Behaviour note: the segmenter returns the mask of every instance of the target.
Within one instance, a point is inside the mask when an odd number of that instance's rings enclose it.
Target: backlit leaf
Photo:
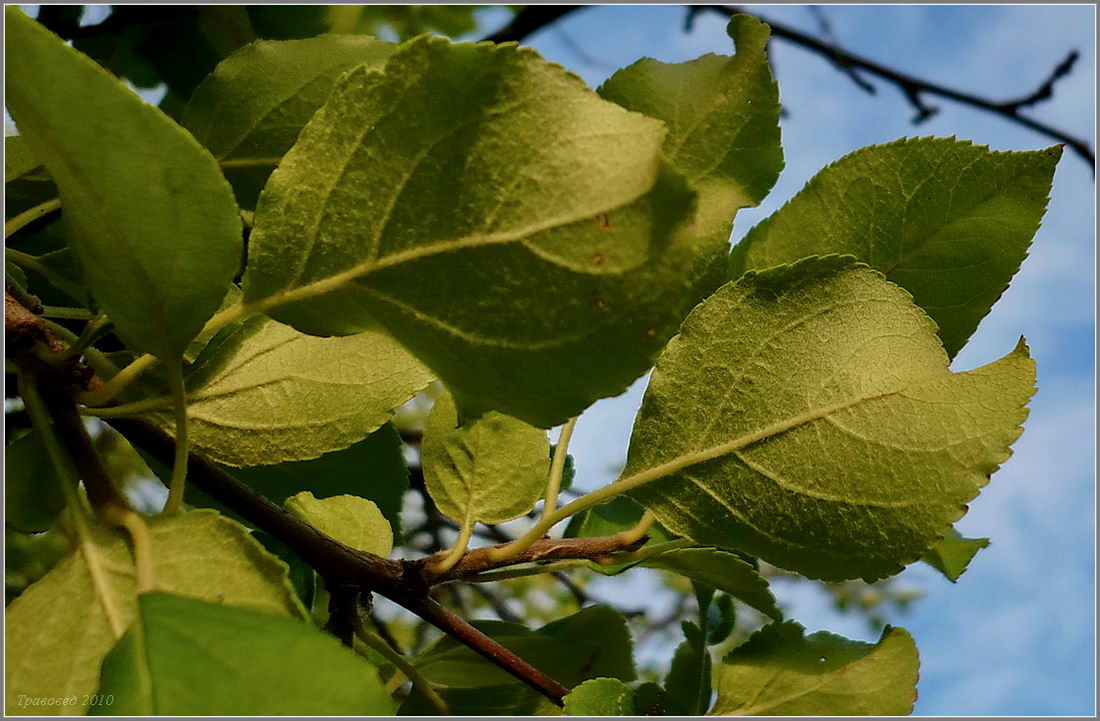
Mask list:
[[[431,373],[384,333],[366,332],[343,338],[316,338],[261,316],[243,322],[231,332],[214,337],[185,378],[189,393],[190,440],[193,446],[212,459],[229,465],[246,466],[312,459],[330,451],[346,448],[369,435],[392,417],[393,410],[431,382]],[[172,426],[170,415],[158,416],[169,430]]]
[[[420,37],[392,56],[382,73],[363,67],[347,72],[268,182],[257,208],[244,284],[245,300],[304,331],[320,334],[347,333],[380,323],[438,374],[454,395],[464,419],[495,409],[544,428],[564,421],[600,397],[617,394],[646,369],[681,315],[692,251],[691,241],[674,234],[691,211],[692,196],[683,179],[661,159],[662,124],[599,99],[577,78],[528,49],[505,44],[451,44],[439,38]]]
[[[911,636],[904,629],[887,627],[877,644],[855,642],[823,631],[803,637],[803,628],[795,622],[768,625],[726,656],[720,668],[717,701],[710,715],[814,716],[825,715],[908,715],[915,701],[919,663],[917,651]]]
[[[101,660],[135,618],[137,610],[134,564],[127,539],[118,531],[100,527],[92,527],[93,544],[69,556],[12,602],[6,612],[6,663],[5,672],[7,713],[71,713],[85,706],[19,708],[16,703],[20,694],[32,697],[76,696],[85,700],[97,688]],[[262,548],[245,528],[212,511],[203,510],[148,520],[158,590],[284,616],[304,617],[304,613],[287,579],[286,566]]]
[[[157,109],[147,104],[84,54],[77,52],[14,6],[6,7],[8,76],[6,103],[27,145],[48,170],[59,189],[72,246],[80,260],[89,289],[130,348],[176,359],[217,307],[237,267],[241,250],[241,223],[233,196],[214,159],[185,131]]]
[[[296,140],[301,129],[328,97],[334,83],[347,69],[364,64],[380,68],[396,46],[367,36],[324,35],[300,40],[260,41],[249,44],[226,58],[196,89],[179,120],[222,164],[243,205],[253,207],[260,190],[271,172]]]
[[[600,95],[629,109],[664,121],[669,130],[662,147],[675,168],[683,173],[700,196],[695,220],[699,250],[692,273],[694,303],[709,294],[726,280],[730,234],[734,217],[740,208],[757,206],[773,186],[784,164],[780,141],[778,87],[772,78],[765,51],[769,36],[769,26],[748,15],[734,15],[726,30],[737,46],[735,57],[708,54],[688,62],[669,64],[646,57],[617,72],[599,88]]]
[[[598,678],[586,681],[572,690],[564,699],[564,715],[569,716],[634,716],[634,693],[631,688],[618,679],[610,678]]]
[[[496,412],[490,412],[459,427],[456,408],[450,394],[438,398],[425,424],[421,461],[426,486],[440,511],[463,526],[476,522],[501,523],[524,515],[533,508],[546,486],[549,466],[549,441],[544,430]]]
[[[334,539],[353,548],[383,557],[388,556],[393,547],[393,534],[388,522],[374,503],[366,499],[350,495],[343,495],[320,499],[315,498],[312,493],[305,491],[286,499],[285,506],[288,511]]]
[[[892,575],[914,560],[959,517],[991,475],[1010,455],[1009,445],[1018,437],[1034,387],[1035,367],[1023,342],[1003,359],[968,372],[953,373],[931,322],[903,291],[872,269],[835,257],[813,258],[730,282],[694,310],[658,361],[636,422],[624,478],[660,478],[629,491],[670,530],[702,543],[743,550],[786,569],[829,581],[860,577],[868,581]]]
[[[142,594],[135,624],[104,660],[100,695],[113,697],[115,703],[94,705],[93,712],[102,715],[173,715],[177,716],[390,715],[394,709],[375,668],[332,636],[299,620],[160,593]]]
[[[939,571],[953,583],[965,572],[970,562],[981,549],[990,546],[990,538],[970,538],[964,537],[952,528],[944,538],[938,541],[922,555],[921,560]]]
[[[752,229],[733,251],[731,277],[737,278],[745,271],[789,263],[810,255],[849,254],[877,269],[910,292],[915,300],[934,320],[949,356],[954,356],[1007,287],[1023,260],[1044,213],[1061,147],[1056,146],[1037,152],[997,152],[956,139],[918,138],[859,149],[823,169],[781,209]]]

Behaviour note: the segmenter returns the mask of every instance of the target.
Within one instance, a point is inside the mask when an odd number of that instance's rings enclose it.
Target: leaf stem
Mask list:
[[[448,571],[458,563],[466,553],[475,523],[473,519],[468,515],[460,529],[458,538],[445,557],[434,566],[432,570],[438,574],[442,574]]]
[[[5,248],[5,257],[17,265],[35,272],[42,276],[51,283],[57,287],[62,288],[66,281],[61,275],[45,264],[36,256],[11,248]]]
[[[5,238],[9,237],[34,221],[52,212],[61,208],[61,203],[60,198],[55,198],[39,204],[17,215],[5,223]]]
[[[115,406],[93,407],[94,408],[84,407],[80,409],[83,414],[103,418],[120,418],[137,416],[148,411],[167,408],[173,405],[174,396],[158,396]]]
[[[100,376],[113,377],[119,373],[119,368],[113,363],[100,351],[92,347],[86,347],[83,352],[86,361]],[[39,317],[39,321],[58,338],[71,345],[78,343],[80,339],[66,328],[45,318]]]
[[[81,393],[77,395],[77,400],[84,405],[93,406],[103,405],[112,399],[145,371],[157,363],[158,359],[150,354],[145,354],[137,358],[98,388],[94,390]]]
[[[132,543],[135,566],[135,571],[138,594],[156,591],[156,579],[154,559],[150,533],[144,519],[132,510],[110,507],[106,514],[106,520],[125,529],[129,535]]]
[[[104,313],[89,319],[79,337],[74,340],[65,351],[62,352],[60,359],[65,360],[80,355],[91,343],[94,339],[96,333],[105,325],[109,322],[109,318]]]
[[[175,414],[176,436],[175,454],[168,498],[163,510],[166,513],[174,513],[179,511],[182,505],[185,486],[189,450],[187,400],[182,371],[182,361],[176,361],[171,373],[172,390]]]
[[[78,320],[91,320],[97,317],[90,311],[83,308],[74,308],[57,306],[43,305],[43,315],[54,318]]]
[[[357,613],[352,616],[352,623],[356,635],[361,641],[396,667],[399,673],[405,675],[415,688],[419,689],[438,711],[441,715],[448,716],[450,712],[445,702],[438,694],[427,679],[403,656],[390,647],[381,637],[364,626],[361,616]]]
[[[541,519],[545,519],[553,513],[557,506],[558,498],[563,470],[568,453],[568,447],[571,437],[579,416],[575,416],[566,421],[561,430],[551,465],[546,489],[545,498]]]

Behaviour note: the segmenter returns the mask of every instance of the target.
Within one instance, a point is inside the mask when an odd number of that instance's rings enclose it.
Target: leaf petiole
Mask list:
[[[34,221],[48,214],[61,208],[61,203],[60,198],[55,198],[39,204],[17,215],[5,223],[5,238],[9,237]]]
[[[376,652],[396,667],[398,675],[402,675],[410,681],[414,687],[420,690],[425,696],[442,715],[450,715],[448,707],[429,682],[405,657],[398,653],[377,634],[364,627],[361,616],[356,612],[352,617],[352,624],[356,635],[363,643]]]
[[[579,417],[571,417],[562,427],[550,469],[546,490],[542,518],[546,518],[552,514],[556,508],[563,471],[568,452],[568,446],[574,429]]]
[[[180,510],[183,501],[189,452],[187,400],[182,370],[182,361],[176,361],[171,373],[172,391],[175,415],[176,435],[175,454],[168,498],[163,510],[166,513],[174,513]]]

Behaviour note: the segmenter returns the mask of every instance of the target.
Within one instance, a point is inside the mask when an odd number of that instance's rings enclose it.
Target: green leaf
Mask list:
[[[665,122],[669,130],[663,145],[667,157],[687,178],[700,197],[695,219],[699,249],[691,275],[694,289],[691,304],[707,296],[726,280],[730,234],[735,214],[740,208],[757,206],[774,185],[784,164],[780,142],[778,85],[773,81],[765,51],[770,33],[768,26],[749,15],[734,15],[726,30],[735,43],[737,54],[733,57],[709,54],[684,63],[668,64],[647,57],[615,73],[599,88],[600,95],[625,107]]]
[[[624,618],[617,611],[605,606],[590,606],[570,616],[550,623],[535,631],[518,624],[493,621],[472,621],[473,625],[550,677],[571,688],[590,678],[611,677],[628,682],[635,678],[631,637]],[[501,669],[450,637],[446,636],[415,659],[414,663],[428,681],[446,687],[438,689],[453,714],[471,715],[486,714],[526,715],[539,712],[545,699]],[[399,711],[401,715],[433,714],[432,705],[415,689]]]
[[[229,186],[222,176],[215,160],[188,134],[157,109],[148,105],[92,60],[73,49],[12,5],[6,9],[6,34],[9,69],[6,102],[31,152],[40,159],[58,185],[73,248],[80,260],[89,289],[129,347],[167,358],[178,358],[217,307],[237,268],[242,248],[240,217]]]
[[[260,316],[242,322],[232,332],[214,337],[187,374],[191,444],[212,459],[235,467],[312,459],[330,451],[344,449],[369,435],[391,419],[394,410],[433,380],[429,372],[388,336],[374,331],[341,338],[316,338]],[[169,431],[174,427],[169,414],[156,416]]]
[[[915,701],[919,663],[917,651],[911,636],[904,629],[887,627],[877,644],[855,642],[823,631],[804,637],[802,627],[793,621],[767,626],[725,657],[720,669],[717,700],[711,715],[817,716],[822,715],[908,715]]]
[[[294,494],[307,490],[319,499],[348,494],[368,499],[375,504],[393,529],[396,543],[400,529],[400,515],[403,497],[409,487],[408,472],[398,431],[390,422],[363,440],[343,450],[327,453],[313,460],[243,468],[229,468],[229,472],[262,493],[278,505]]]
[[[733,632],[736,620],[736,615],[732,595],[723,594],[717,597],[714,604],[708,609],[707,628],[707,645],[713,645],[721,643]]]
[[[286,500],[285,505],[286,510],[338,541],[353,548],[383,557],[388,556],[393,546],[393,534],[388,522],[374,503],[358,496],[344,495],[321,499],[316,498],[306,490]]]
[[[731,276],[794,261],[810,255],[850,254],[884,273],[891,280],[904,287],[939,326],[939,332],[949,356],[954,357],[1008,285],[1024,259],[1045,210],[1055,167],[1062,151],[1059,146],[1032,152],[997,152],[956,139],[907,139],[857,150],[822,170],[785,206],[751,230],[732,252]]]
[[[684,622],[682,626],[686,639],[676,649],[665,681],[666,699],[676,714],[696,716],[705,714],[710,705],[712,686],[712,660],[706,645],[704,633],[699,627],[690,622]]]
[[[348,69],[362,64],[380,68],[397,46],[364,36],[324,35],[301,40],[261,41],[247,45],[225,59],[197,88],[182,113],[180,121],[221,163],[243,206],[254,207],[256,198],[274,167],[295,142],[301,129],[328,97],[334,83]]]
[[[476,522],[499,523],[519,518],[532,509],[546,487],[549,464],[549,442],[545,431],[499,413],[491,412],[460,427],[454,402],[448,393],[438,398],[425,423],[421,452],[421,461],[426,487],[441,512],[465,527]]]
[[[667,694],[661,686],[654,682],[646,682],[637,686],[634,690],[634,716],[661,716],[668,715],[669,701]]]
[[[454,395],[464,419],[493,409],[545,428],[562,422],[600,397],[617,394],[650,366],[653,356],[680,319],[692,249],[690,239],[674,235],[691,210],[692,193],[661,157],[662,124],[597,98],[579,79],[527,49],[505,44],[452,45],[441,38],[419,37],[391,56],[383,74],[362,66],[345,74],[268,182],[258,204],[244,281],[245,301],[311,334],[341,334],[381,324],[437,373]]]
[[[969,564],[980,549],[990,546],[990,538],[965,538],[952,527],[945,537],[934,544],[922,555],[921,560],[939,571],[953,583],[965,572]]]
[[[871,269],[833,255],[748,275],[723,287],[694,310],[657,363],[635,424],[623,484],[638,483],[629,494],[650,509],[669,530],[702,543],[743,550],[782,568],[830,581],[861,577],[869,581],[891,575],[914,560],[958,518],[1010,452],[1008,447],[1019,435],[1035,380],[1034,364],[1023,341],[1003,359],[969,372],[953,373],[930,320],[902,290]]]
[[[10,136],[4,138],[5,182],[5,219],[9,220],[24,211],[58,197],[57,188],[49,174],[21,136]]]
[[[65,507],[65,499],[61,484],[41,437],[34,429],[5,446],[4,464],[5,523],[23,532],[40,532],[49,529],[58,515]]]
[[[564,716],[634,716],[634,692],[620,680],[612,678],[597,678],[586,681],[572,690],[564,699]]]
[[[783,619],[770,588],[768,582],[753,565],[748,563],[733,553],[715,548],[685,548],[673,550],[643,561],[641,565],[675,573],[710,586],[733,596],[775,620]]]
[[[79,713],[81,707],[20,709],[16,702],[20,694],[32,697],[85,696],[96,691],[101,661],[138,613],[132,555],[127,539],[118,531],[96,526],[91,529],[92,543],[83,545],[11,603],[6,612],[6,713]],[[306,615],[288,581],[285,565],[263,549],[241,525],[211,511],[203,510],[148,520],[158,590],[269,613],[300,617]]]
[[[116,703],[93,706],[97,715],[256,716],[309,715],[390,715],[394,707],[372,664],[340,644],[335,638],[297,620],[160,593],[141,595],[138,616],[133,627],[104,660],[99,694],[113,696]]]
[[[640,521],[645,509],[635,501],[625,496],[618,496],[609,501],[593,506],[572,517],[564,533],[564,537],[597,537],[614,535],[632,528]],[[673,536],[656,524],[648,533],[651,543],[671,540]]]

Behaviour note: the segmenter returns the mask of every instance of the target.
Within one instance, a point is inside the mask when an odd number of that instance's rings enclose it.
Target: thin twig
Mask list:
[[[865,71],[893,84],[900,89],[917,112],[912,121],[919,124],[937,112],[938,108],[924,104],[923,95],[933,95],[993,113],[1067,145],[1086,161],[1095,173],[1095,156],[1087,142],[1064,131],[1019,114],[1019,109],[1051,97],[1055,82],[1069,73],[1076,58],[1073,52],[1050,74],[1037,91],[1021,99],[1007,102],[995,102],[979,96],[950,88],[902,72],[821,41],[786,25],[769,20],[737,6],[707,5],[698,7],[727,17],[734,14],[744,13],[756,16],[770,26],[772,35],[802,47],[846,68],[852,68]]]
[[[580,5],[529,5],[518,11],[509,24],[491,35],[487,36],[484,40],[498,43],[522,40],[546,26],[552,24],[567,14],[588,6]]]

